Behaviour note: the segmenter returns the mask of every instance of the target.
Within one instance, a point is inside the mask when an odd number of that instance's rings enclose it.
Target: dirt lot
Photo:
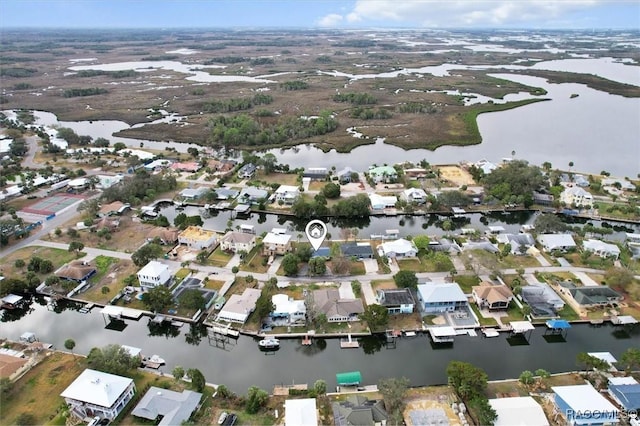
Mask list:
[[[110,264],[106,271],[96,278],[89,279],[91,286],[87,290],[80,293],[77,297],[93,302],[105,304],[109,302],[113,297],[125,287],[124,279],[130,275],[134,275],[139,269],[131,261],[127,260],[114,259],[113,263]],[[103,292],[105,287],[110,290],[107,292]]]
[[[441,178],[451,182],[457,186],[461,186],[465,185],[470,186],[476,184],[471,175],[465,170],[458,166],[440,166],[437,168],[440,172]]]

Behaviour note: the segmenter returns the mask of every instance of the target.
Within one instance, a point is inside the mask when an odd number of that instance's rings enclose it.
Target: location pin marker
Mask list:
[[[319,249],[327,235],[327,228],[325,223],[319,220],[311,220],[306,226],[305,231],[308,239],[315,251]]]

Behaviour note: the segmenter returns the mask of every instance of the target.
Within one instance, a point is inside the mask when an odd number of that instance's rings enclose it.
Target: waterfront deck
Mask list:
[[[452,327],[432,327],[428,330],[432,340],[435,343],[450,343],[454,342],[454,336],[458,334],[456,330]]]
[[[358,340],[353,340],[351,335],[350,333],[346,339],[344,339],[344,338],[340,340],[340,347],[344,349],[353,348],[359,348],[359,344]]]

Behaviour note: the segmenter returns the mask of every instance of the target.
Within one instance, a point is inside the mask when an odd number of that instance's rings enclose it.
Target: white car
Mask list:
[[[222,412],[220,416],[219,415],[218,424],[221,425],[222,425],[228,416],[228,413],[226,412]]]

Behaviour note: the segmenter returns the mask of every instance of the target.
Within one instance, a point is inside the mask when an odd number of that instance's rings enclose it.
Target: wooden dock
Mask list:
[[[348,339],[341,339],[340,344],[341,348],[359,348],[359,342],[356,340],[352,340],[351,334],[349,334],[347,338]]]

